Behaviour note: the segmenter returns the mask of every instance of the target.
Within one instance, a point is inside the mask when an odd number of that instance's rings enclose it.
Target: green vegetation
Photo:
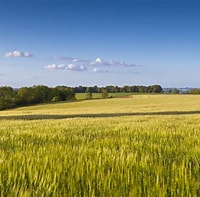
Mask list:
[[[189,91],[190,94],[200,94],[200,89],[191,89],[193,90]]]
[[[126,196],[200,196],[200,110],[200,96],[196,95],[134,95],[122,98],[86,100],[78,102],[47,104],[23,107],[14,110],[0,111],[0,196]]]
[[[101,87],[96,86],[90,87],[80,86],[72,88],[75,93],[83,93],[88,92],[88,90],[92,93],[100,93],[104,90],[105,90],[109,93],[162,93],[163,91],[162,87],[160,85],[142,86],[132,85],[134,86],[122,86],[124,87],[115,86],[109,85],[111,86]]]
[[[106,99],[107,97],[108,99],[108,93],[107,89],[102,89],[102,98]]]
[[[133,95],[133,93],[125,93],[121,92],[123,93],[108,93],[108,98],[120,98],[127,97]],[[78,100],[85,100],[87,98],[87,94],[85,93],[76,93],[75,97],[77,101]],[[103,93],[92,93],[92,99],[100,99],[104,98],[102,94]]]
[[[17,89],[16,90],[11,87],[0,87],[0,110],[8,109],[10,108],[28,105],[31,105],[41,103],[48,103],[53,102],[74,100],[75,98],[75,94],[71,88],[64,86],[58,86],[54,88],[52,88],[42,85],[37,85],[39,86],[28,87],[24,87]]]
[[[108,98],[108,93],[130,93],[128,94],[137,93],[162,93],[163,91],[161,85],[143,86],[127,86],[121,87],[115,86],[97,87],[98,86],[90,87],[83,87],[81,86],[72,88],[65,86],[50,87],[43,85],[38,85],[31,87],[22,87],[18,89],[14,89],[8,86],[0,87],[0,110],[2,110],[16,107],[25,106],[42,103],[50,103],[55,102],[76,100],[75,93],[81,94],[79,93],[85,93],[84,97],[77,96],[78,100],[85,100],[83,99],[89,100],[93,98],[93,93],[97,94],[95,98]],[[99,97],[98,93],[102,95]]]
[[[76,93],[75,97],[77,101],[78,100],[85,100],[87,98],[87,94],[85,93]],[[101,93],[92,93],[92,99],[98,99],[102,98]]]
[[[85,92],[86,96],[85,99],[92,99],[92,92],[90,88],[87,88]]]
[[[174,89],[168,89],[167,93],[170,94],[179,94],[181,92],[176,88],[172,88]]]

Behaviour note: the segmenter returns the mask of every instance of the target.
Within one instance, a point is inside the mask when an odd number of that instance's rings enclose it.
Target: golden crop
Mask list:
[[[186,95],[134,95],[126,98],[118,98],[62,103],[19,108],[0,112],[0,196],[117,196],[200,196],[200,96]]]

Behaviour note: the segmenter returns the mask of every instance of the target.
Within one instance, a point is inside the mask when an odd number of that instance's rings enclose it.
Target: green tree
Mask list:
[[[102,98],[108,98],[108,93],[107,89],[102,89]]]
[[[17,105],[23,105],[32,104],[34,101],[33,89],[30,87],[23,87],[17,90],[17,97],[16,99]]]
[[[37,86],[33,86],[33,90],[34,100],[35,103],[43,103],[50,102],[52,98],[51,89],[48,87],[43,85],[39,85]]]
[[[86,99],[92,99],[92,93],[90,88],[86,88],[85,95],[86,93]]]
[[[65,86],[58,86],[52,91],[54,91],[54,95],[53,96],[55,97],[52,97],[57,99],[57,101],[75,100],[75,94],[73,90],[71,90],[73,89]]]
[[[163,91],[162,87],[159,85],[154,85],[150,88],[152,88],[152,92],[155,93],[162,93]]]
[[[176,88],[174,88],[172,92],[174,94],[179,94],[179,90]]]
[[[167,92],[169,94],[173,93],[172,92],[172,89],[168,89]]]
[[[200,94],[200,89],[193,89],[188,92],[191,94]]]
[[[0,87],[0,110],[1,110],[13,107],[15,106],[15,95],[16,93],[13,88],[8,86],[3,86],[5,87]]]

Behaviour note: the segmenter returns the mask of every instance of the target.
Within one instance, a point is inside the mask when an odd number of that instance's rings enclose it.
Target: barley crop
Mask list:
[[[97,196],[114,196],[118,197],[135,196],[200,196],[200,117],[198,97],[176,96],[151,96],[141,95],[128,99],[109,99],[94,101],[84,101],[72,103],[35,106],[0,112],[0,196]],[[165,99],[163,105],[161,98]],[[106,109],[105,103],[109,104]]]

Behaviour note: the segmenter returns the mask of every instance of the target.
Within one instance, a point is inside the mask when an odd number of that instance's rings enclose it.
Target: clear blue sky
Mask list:
[[[100,86],[111,85],[146,85],[159,84],[163,87],[200,87],[200,2],[192,0],[0,0],[0,86],[8,85],[14,87],[30,86],[40,84],[51,86],[62,85],[72,86],[85,85],[91,86],[96,85]]]

